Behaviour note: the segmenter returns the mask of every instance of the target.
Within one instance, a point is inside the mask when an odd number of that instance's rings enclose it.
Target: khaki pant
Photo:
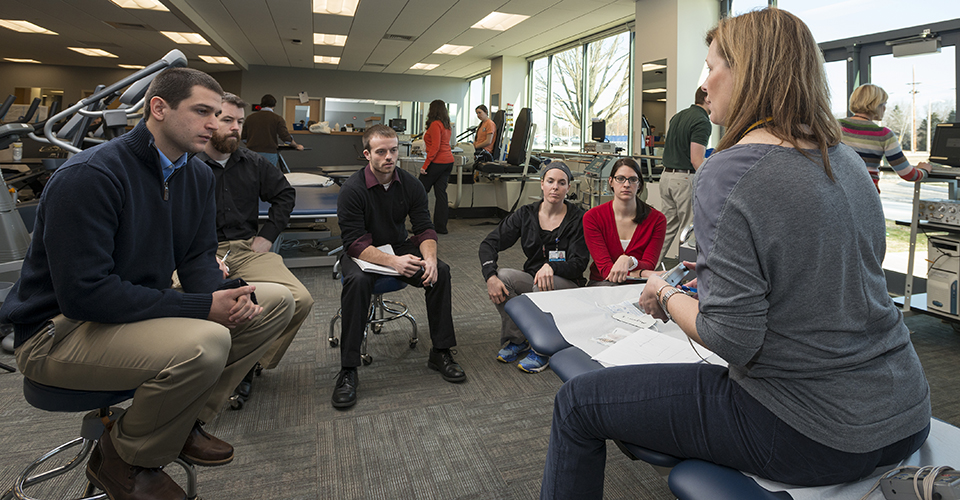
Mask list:
[[[258,317],[232,330],[212,321],[184,318],[160,318],[125,324],[108,324],[74,321],[60,315],[52,319],[53,328],[43,329],[16,350],[17,363],[24,376],[42,384],[68,389],[116,391],[136,389],[132,404],[110,432],[120,457],[128,463],[144,467],[160,467],[172,461],[178,456],[195,420],[208,421],[213,419],[239,382],[288,324],[292,316],[293,298],[285,287],[270,283],[255,283],[258,302],[265,309]]]
[[[229,249],[230,253],[225,262],[230,271],[230,278],[241,278],[249,283],[258,282],[277,283],[287,288],[292,294],[295,305],[293,317],[288,326],[272,344],[259,361],[264,368],[272,369],[277,366],[305,320],[311,311],[314,301],[308,290],[289,270],[284,264],[281,256],[272,252],[258,253],[251,250],[252,238],[247,240],[226,241],[219,243],[217,254],[221,259]]]
[[[660,257],[661,262],[672,247],[675,238],[683,229],[693,223],[693,200],[694,194],[693,187],[694,171],[688,173],[678,172],[663,172],[660,178],[659,185],[661,200],[661,211],[664,215],[667,223],[664,241]]]

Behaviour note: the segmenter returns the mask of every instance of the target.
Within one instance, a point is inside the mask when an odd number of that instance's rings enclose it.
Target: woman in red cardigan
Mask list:
[[[637,277],[645,276],[644,272],[653,273],[663,245],[666,226],[665,216],[638,198],[645,186],[639,165],[632,158],[622,158],[615,163],[608,180],[614,199],[591,209],[583,216],[584,236],[593,261],[591,265],[588,286],[621,284],[627,281],[628,276]]]
[[[442,234],[447,234],[448,208],[447,186],[454,162],[454,157],[451,151],[451,125],[445,102],[441,100],[433,100],[429,107],[427,119],[427,130],[424,135],[424,142],[427,155],[422,167],[419,178],[428,194],[433,187],[436,200],[433,218],[436,232]]]

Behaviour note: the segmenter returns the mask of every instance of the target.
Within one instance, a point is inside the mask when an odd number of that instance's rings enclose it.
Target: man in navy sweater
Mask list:
[[[200,152],[218,126],[216,114],[221,108],[222,89],[210,75],[187,68],[172,68],[157,75],[146,93],[145,119],[125,135],[74,156],[55,173],[42,193],[33,236],[19,279],[0,310],[0,321],[14,324],[17,362],[25,377],[45,385],[76,390],[136,390],[131,406],[101,437],[87,465],[87,477],[113,499],[184,499],[184,491],[160,468],[179,456],[198,465],[223,465],[233,460],[233,447],[203,431],[201,424],[213,418],[237,384],[293,317],[293,298],[284,286],[264,283],[253,286],[227,287],[216,261],[215,192],[211,169],[187,154]],[[177,270],[183,290],[171,289],[171,277]]]
[[[360,349],[373,287],[378,275],[364,272],[350,257],[392,268],[400,274],[399,279],[411,285],[424,288],[432,344],[427,364],[430,369],[439,371],[444,380],[456,383],[466,380],[465,373],[453,359],[450,348],[456,345],[452,316],[450,270],[447,264],[437,259],[437,237],[427,206],[427,196],[422,184],[410,174],[396,168],[398,141],[395,131],[383,125],[376,125],[367,129],[363,136],[364,154],[370,164],[345,180],[338,197],[338,222],[345,251],[340,260],[343,277],[341,300],[342,317],[341,368],[332,397],[332,405],[340,410],[356,404],[358,381],[357,368],[361,362]],[[413,233],[409,238],[404,223],[409,215]],[[378,247],[390,244],[395,255],[383,252]]]

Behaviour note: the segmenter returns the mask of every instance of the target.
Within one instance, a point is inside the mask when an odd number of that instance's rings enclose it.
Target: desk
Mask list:
[[[339,186],[322,187],[308,186],[294,186],[297,193],[295,206],[291,214],[290,222],[274,243],[273,250],[282,256],[285,264],[288,268],[326,266],[333,266],[338,257],[336,248],[330,252],[317,247],[324,242],[338,240],[340,236],[334,236],[330,226],[336,224],[337,210],[337,201]],[[259,204],[259,219],[267,220],[270,204],[261,200]],[[315,241],[313,245],[290,247],[285,244],[302,240]]]

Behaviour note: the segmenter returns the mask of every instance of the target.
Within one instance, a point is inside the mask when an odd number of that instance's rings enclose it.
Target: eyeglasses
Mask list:
[[[637,185],[640,179],[636,176],[630,177],[620,176],[616,176],[613,178],[616,183],[621,184],[627,183],[630,185]]]

